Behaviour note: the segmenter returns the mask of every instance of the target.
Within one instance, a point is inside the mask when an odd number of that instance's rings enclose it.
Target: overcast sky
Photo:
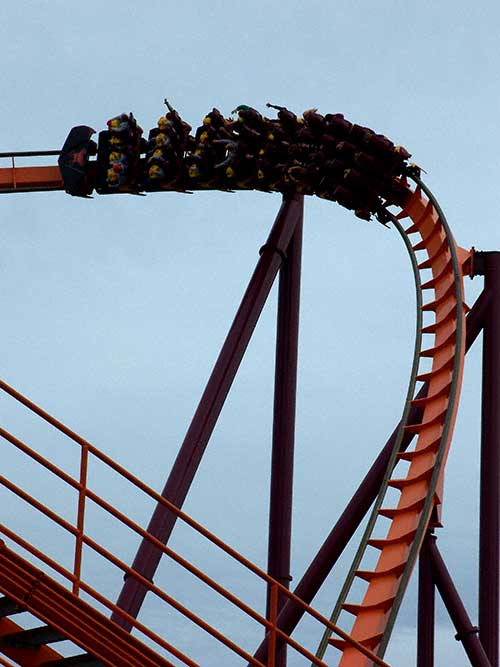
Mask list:
[[[363,0],[262,2],[124,1],[116,3],[19,0],[1,7],[3,97],[0,151],[59,149],[71,127],[82,123],[101,131],[110,117],[131,110],[147,133],[163,112],[166,96],[194,128],[214,105],[226,114],[243,102],[264,111],[268,100],[299,112],[317,106],[322,113],[337,112],[406,146],[442,205],[459,245],[499,251],[499,47],[500,11],[496,2]],[[2,346],[0,376],[39,403],[157,489],[161,490],[280,204],[278,194],[212,192],[189,196],[170,193],[137,197],[122,195],[82,200],[58,193],[4,195],[0,203]],[[411,267],[397,232],[360,220],[334,204],[308,198],[305,209],[293,541],[293,576],[298,580],[398,420],[402,410],[412,358],[415,323],[415,303]],[[276,294],[273,290],[185,506],[188,512],[261,566],[266,564]],[[438,543],[463,599],[476,623],[480,350],[479,340],[467,358],[462,405],[447,469],[443,520]],[[0,406],[2,424],[72,471],[76,469],[75,448],[27,416],[3,396]],[[226,653],[219,654],[148,599],[141,620],[176,642],[203,665],[235,664]],[[74,518],[74,497],[24,463],[5,444],[4,467],[48,503]],[[71,563],[71,541],[50,533],[3,494],[5,523]],[[414,664],[415,591],[411,586],[386,657],[394,666]],[[240,580],[180,529],[173,540],[262,608],[263,592]],[[440,607],[436,665],[469,664]],[[137,541],[110,531],[97,513],[86,527],[131,562]],[[329,615],[349,562],[348,553],[314,602],[319,610]],[[209,618],[229,632],[241,633],[251,650],[256,641],[228,611],[208,597]],[[114,599],[121,579],[88,555],[86,574]],[[121,485],[95,470],[93,481],[116,502],[129,498]],[[124,505],[141,524],[147,524],[151,506],[132,500]],[[201,610],[204,594],[179,584],[177,594]],[[482,287],[480,277],[466,284],[468,303],[472,303]],[[177,580],[164,563],[158,580],[171,590]]]

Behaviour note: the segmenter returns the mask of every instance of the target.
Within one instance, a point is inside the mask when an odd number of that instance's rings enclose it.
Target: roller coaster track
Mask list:
[[[320,667],[334,664],[331,658],[323,662],[328,645],[342,652],[334,658],[341,667],[368,667],[374,664],[384,665],[383,656],[427,528],[439,524],[444,471],[458,408],[465,351],[465,307],[463,293],[463,268],[469,254],[456,245],[445,218],[435,199],[414,170],[408,173],[417,186],[412,190],[404,178],[398,181],[407,190],[397,215],[384,208],[383,219],[394,224],[409,252],[415,278],[417,309],[417,320],[414,359],[400,429],[384,479],[348,575],[329,621],[123,468],[2,381],[0,388],[81,447],[80,476],[72,477],[2,427],[0,435],[5,442],[52,473],[76,492],[78,503],[77,521],[70,523],[6,477],[0,477],[0,484],[23,502],[75,537],[74,570],[69,570],[44,553],[43,545],[36,547],[2,524],[0,531],[15,546],[31,555],[28,560],[4,543],[0,543],[0,589],[5,597],[0,602],[0,652],[24,667],[43,665],[49,667],[108,665],[112,667],[170,666],[170,655],[191,667],[198,664],[131,617],[127,619],[154,647],[131,635],[79,597],[82,591],[115,614],[127,615],[94,589],[81,575],[82,547],[94,550],[123,572],[140,580],[141,584],[251,665],[266,666],[216,629],[209,625],[93,540],[84,531],[84,509],[90,500],[179,564],[265,628],[269,645],[267,667],[274,667],[276,641],[286,642],[293,650]],[[249,570],[272,590],[271,616],[267,619],[141,528],[119,510],[90,489],[86,474],[89,456],[115,471],[142,493],[148,495]],[[281,630],[277,621],[277,593],[294,602],[321,625],[324,635],[316,657]],[[21,172],[0,169],[0,189],[11,191],[63,189],[56,167],[28,168]],[[28,632],[11,619],[12,614],[29,611],[44,623],[43,627]],[[86,653],[67,659],[48,645],[67,638]],[[349,598],[355,582],[366,581],[364,596],[359,602]],[[417,435],[413,450],[400,451],[405,431]],[[342,611],[355,616],[351,629],[345,631],[338,624]],[[375,567],[363,567],[371,548],[379,552]],[[408,422],[410,409],[420,407],[422,418],[417,424]],[[395,507],[387,503],[391,488],[400,493]],[[417,398],[419,383],[427,384],[427,395]],[[58,583],[46,570],[63,578],[67,584]],[[426,313],[434,314],[434,322],[425,323]],[[43,562],[43,569],[33,566],[32,559]],[[422,343],[431,336],[433,342],[426,348]],[[409,218],[412,224],[405,228],[401,222]],[[11,664],[0,657],[0,664]]]
[[[355,557],[331,617],[332,622],[337,622],[341,612],[346,611],[356,617],[350,634],[363,644],[383,656],[424,536],[431,520],[438,521],[438,511],[441,500],[444,469],[453,431],[459,400],[465,350],[465,307],[463,299],[463,278],[462,265],[465,255],[456,245],[441,209],[425,185],[417,178],[418,186],[397,217],[390,215],[391,219],[405,241],[414,269],[417,300],[417,328],[414,360],[399,435],[396,440],[385,477]],[[342,640],[330,639],[330,633],[326,631],[317,655],[323,657],[328,642],[343,652],[340,663],[342,667],[360,667],[371,664],[362,657],[355,655]],[[369,583],[361,604],[346,601],[356,577]],[[380,550],[376,567],[370,570],[360,569],[368,547]],[[415,447],[412,451],[400,452],[404,430],[418,435]],[[400,496],[396,507],[386,507],[384,503],[389,488],[398,489]],[[423,407],[421,423],[408,425],[408,416],[412,406]],[[385,538],[374,538],[373,534],[384,519],[390,520]],[[426,398],[416,398],[418,381],[428,383]],[[423,315],[426,311],[435,313],[435,322],[423,327]],[[423,349],[422,343],[425,333],[434,336],[433,346]],[[405,476],[398,476],[398,471],[404,461],[410,463]],[[413,223],[405,230],[398,220],[409,217]],[[412,245],[408,237],[419,234],[420,240]],[[432,298],[424,302],[423,291],[432,292]],[[420,276],[426,270],[433,276],[425,281]],[[419,262],[417,251],[424,251],[427,257]],[[432,365],[428,371],[421,371],[422,362]]]

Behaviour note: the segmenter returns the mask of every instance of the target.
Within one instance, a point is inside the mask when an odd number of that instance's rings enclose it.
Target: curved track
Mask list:
[[[415,278],[417,309],[417,321],[414,360],[399,433],[384,480],[353,562],[317,654],[321,661],[329,644],[341,652],[339,666],[344,667],[367,667],[374,662],[346,640],[331,639],[331,631],[345,611],[355,617],[351,628],[346,630],[354,641],[382,658],[427,528],[439,524],[444,470],[456,417],[460,392],[465,350],[465,306],[463,300],[463,263],[466,257],[456,244],[443,214],[435,199],[417,175],[418,170],[407,170],[416,185],[413,191],[404,178],[394,177],[386,188],[397,193],[401,211],[396,215],[377,205],[379,218],[385,222],[392,222],[403,238],[410,256]],[[400,447],[405,430],[417,435],[413,450],[401,452]],[[360,580],[366,582],[363,598],[358,601],[351,598],[353,585]],[[420,423],[408,425],[408,417],[412,407],[421,407],[422,417]],[[379,551],[375,566],[365,566],[372,549]],[[427,383],[426,398],[416,398],[420,383]],[[395,504],[388,501],[394,488],[400,496]],[[434,314],[434,321],[426,323],[427,314]],[[412,222],[405,228],[402,223],[407,218]]]
[[[452,436],[459,400],[465,350],[465,309],[463,301],[463,277],[460,253],[438,204],[423,183],[416,177],[418,188],[410,193],[403,209],[397,216],[388,215],[405,239],[414,268],[417,297],[417,326],[415,358],[402,420],[403,426],[397,439],[388,469],[359,548],[332,615],[332,621],[336,624],[342,610],[356,616],[350,635],[382,657],[385,650],[426,530],[432,521],[438,522],[445,463]],[[326,633],[317,655],[322,657],[328,642],[342,651],[341,667],[365,667],[371,663],[340,640],[329,639]],[[346,600],[356,578],[365,580],[368,584],[362,601],[358,603]],[[414,450],[399,453],[404,429],[418,435]],[[369,546],[380,551],[375,568],[362,570],[362,562]],[[423,407],[421,422],[410,426],[406,423],[411,406]],[[397,489],[401,494],[395,507],[384,505],[389,488]],[[384,537],[372,537],[382,519],[389,519],[389,526]],[[415,398],[418,380],[428,384],[427,397]],[[435,314],[434,322],[423,327],[423,315],[426,311]],[[422,344],[425,334],[433,337],[433,344],[423,349]],[[405,229],[398,221],[409,217],[413,223]],[[399,474],[402,462],[409,462],[406,474]],[[423,251],[427,257],[419,261],[416,254]],[[417,234],[420,240],[412,242]],[[430,298],[424,299],[424,294],[430,294]],[[421,369],[426,363],[431,367]]]

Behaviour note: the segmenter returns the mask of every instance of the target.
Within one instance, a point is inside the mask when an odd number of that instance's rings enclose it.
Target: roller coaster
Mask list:
[[[167,110],[145,140],[133,114],[122,114],[110,120],[95,144],[92,127],[73,127],[61,150],[0,153],[11,164],[0,169],[0,193],[14,193],[59,190],[77,196],[204,190],[280,192],[283,201],[247,288],[161,494],[10,385],[0,379],[1,392],[69,442],[77,462],[70,471],[42,451],[0,426],[7,466],[0,480],[8,499],[0,529],[0,664],[5,666],[158,667],[239,664],[257,667],[283,667],[287,664],[350,667],[387,666],[384,657],[413,569],[419,569],[417,667],[434,667],[434,590],[439,591],[472,666],[498,667],[499,592],[500,424],[500,252],[468,251],[457,245],[440,205],[423,181],[407,150],[369,129],[349,122],[341,114],[321,114],[314,108],[298,116],[284,107],[267,104],[278,112],[274,120],[243,104],[228,119],[213,108],[195,133],[166,100]],[[356,217],[394,227],[402,239],[413,271],[416,297],[416,332],[412,368],[400,421],[294,590],[290,590],[290,552],[303,206],[305,195],[323,197],[354,211]],[[181,510],[275,278],[279,273],[279,291],[267,572],[262,569]],[[436,529],[441,527],[444,475],[459,404],[465,353],[483,330],[483,356],[479,605],[479,626],[474,626],[459,596],[436,544]],[[168,544],[177,522],[252,578],[268,600],[263,610],[242,599]],[[153,580],[161,559],[169,561],[212,591],[231,618],[245,617],[255,630],[239,638],[220,628]],[[364,529],[349,571],[328,618],[312,606],[312,601],[360,525]],[[201,630],[209,643],[199,658],[193,637],[191,651],[179,648],[177,634],[167,621],[160,632],[138,619],[145,597],[154,598],[158,615],[175,613],[186,619],[187,627]],[[93,536],[92,523],[98,512],[107,534],[126,529],[140,544],[133,562]],[[34,492],[31,481],[38,470],[58,480],[68,494],[65,513]],[[92,554],[124,585],[116,601],[100,589]],[[18,506],[45,520],[54,530],[27,536],[16,523]],[[118,502],[92,488],[96,468],[128,489]],[[470,310],[464,302],[464,277],[485,276],[485,289]],[[130,506],[145,501],[155,508],[147,529],[131,516]],[[293,634],[305,616],[316,630],[316,646],[306,645]],[[16,159],[58,155],[58,166],[17,166]],[[52,554],[62,534],[69,545],[63,557]]]

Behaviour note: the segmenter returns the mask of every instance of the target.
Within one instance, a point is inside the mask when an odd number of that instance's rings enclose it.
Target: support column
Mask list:
[[[435,610],[435,589],[432,571],[432,563],[429,548],[429,542],[437,539],[431,532],[428,532],[425,538],[420,552],[419,561],[418,596],[417,648],[417,667],[434,667],[434,632]]]
[[[268,556],[268,574],[288,588],[291,580],[290,567],[292,517],[293,479],[297,370],[302,241],[302,220],[300,220],[289,245],[286,258],[280,270],[278,306],[274,399],[273,439],[271,473]],[[277,651],[275,667],[286,667],[286,644],[281,644]],[[278,599],[278,613],[286,601],[281,595]],[[267,604],[267,618],[270,613],[270,589],[268,589]]]
[[[296,195],[291,199],[284,200],[267,241],[261,250],[261,255],[203,394],[162,493],[164,498],[181,508],[201,460],[260,314],[282,262],[295,229],[302,217],[303,207],[303,196]],[[148,589],[130,576],[125,582],[116,605],[136,618]],[[163,553],[144,538],[136,555],[132,568],[146,578],[152,580]],[[158,503],[147,529],[149,533],[166,544],[176,523],[176,516]],[[130,632],[131,625],[117,613],[113,613],[112,619]]]
[[[481,642],[493,667],[498,667],[499,637],[500,521],[500,252],[479,253],[484,262],[485,290],[489,293],[490,301],[484,322],[483,347],[482,422],[481,453],[480,528],[479,569],[479,622]]]
[[[428,546],[435,583],[457,632],[455,638],[462,643],[472,667],[493,667],[478,636],[478,628],[473,626],[442,558],[435,540],[429,540]]]

